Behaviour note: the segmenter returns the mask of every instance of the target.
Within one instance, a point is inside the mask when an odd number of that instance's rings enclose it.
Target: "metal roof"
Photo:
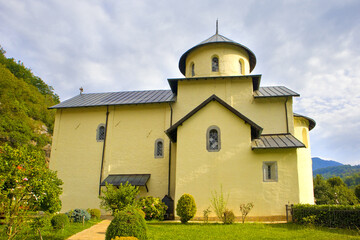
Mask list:
[[[309,122],[309,131],[313,129],[316,125],[316,121],[313,119],[309,117],[295,113],[293,113],[293,116],[296,117],[301,117],[307,119]]]
[[[146,184],[149,179],[151,175],[149,174],[110,174],[101,184],[101,186],[105,186],[106,185],[105,183],[111,184],[115,186],[118,186],[122,184],[126,184],[126,182],[134,186],[144,186],[147,188]]]
[[[273,86],[269,87],[260,87],[259,90],[254,91],[254,97],[256,98],[260,98],[279,97],[283,97],[292,96],[297,97],[301,96],[297,93],[283,86]]]
[[[98,93],[81,94],[69,99],[64,101],[54,106],[50,107],[50,109],[69,108],[102,106],[119,105],[142,104],[153,103],[175,102],[175,96],[171,90],[149,90],[147,91],[126,91],[120,92]]]
[[[179,68],[182,74],[185,76],[186,60],[187,57],[190,52],[199,47],[210,44],[222,43],[226,43],[238,46],[242,48],[247,52],[249,56],[250,67],[250,71],[251,73],[256,64],[256,58],[254,53],[249,49],[245,46],[227,38],[217,33],[214,35],[198,44],[187,51],[181,56],[179,63]]]
[[[261,135],[259,139],[254,139],[252,142],[252,149],[270,149],[289,148],[302,148],[306,146],[292,135],[288,133],[285,134],[267,134]]]
[[[216,101],[222,105],[237,116],[243,120],[248,124],[251,126],[251,135],[252,139],[257,138],[259,137],[263,129],[258,125],[232,107],[224,101],[215,95],[212,95],[198,106],[191,111],[168,129],[165,132],[173,142],[177,142],[177,128],[181,125],[188,119],[195,114],[209,103],[212,101]]]

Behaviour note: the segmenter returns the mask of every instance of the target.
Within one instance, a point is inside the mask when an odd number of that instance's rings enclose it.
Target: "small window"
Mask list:
[[[212,71],[214,72],[218,72],[219,70],[219,61],[218,57],[213,57],[212,60]]]
[[[164,144],[163,139],[157,139],[155,142],[155,150],[154,154],[155,158],[163,158],[164,156]]]
[[[97,132],[96,137],[97,141],[104,141],[105,137],[105,126],[104,124],[100,124],[97,129]]]
[[[195,76],[195,66],[193,62],[191,65],[191,76]]]
[[[239,61],[239,70],[241,75],[243,72],[243,68],[242,63],[243,62]]]
[[[263,165],[263,181],[266,182],[274,182],[278,181],[277,168],[277,162],[264,162]]]
[[[207,133],[206,139],[207,143],[207,150],[210,152],[215,152],[220,151],[221,147],[220,134],[220,129],[216,126],[212,126],[208,128]]]

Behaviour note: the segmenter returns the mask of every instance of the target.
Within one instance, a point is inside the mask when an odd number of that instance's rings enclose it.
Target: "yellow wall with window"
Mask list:
[[[167,194],[168,188],[169,140],[164,132],[170,125],[170,109],[168,104],[150,104],[146,105],[109,106],[108,124],[102,181],[110,174],[152,174],[147,185],[149,190],[147,194],[145,187],[140,187],[142,195],[149,195],[162,198]],[[63,188],[64,192],[61,196],[62,204],[62,211],[67,211],[74,208],[99,208],[98,196],[103,145],[103,141],[97,141],[96,135],[99,124],[105,124],[107,107],[94,107],[90,108],[72,108],[57,110],[50,164],[50,168],[57,170],[59,178],[64,181]],[[155,158],[154,152],[155,142],[159,138],[164,140],[164,158]]]
[[[185,192],[193,195],[197,205],[197,216],[202,216],[202,212],[210,206],[211,193],[219,190],[222,184],[224,194],[229,194],[228,208],[234,211],[235,215],[240,216],[239,207],[240,203],[254,202],[255,206],[250,215],[255,216],[285,215],[285,204],[299,202],[298,187],[296,150],[251,150],[251,143],[250,126],[241,119],[214,100],[183,123],[178,129],[176,172],[176,188],[175,203]],[[217,152],[208,152],[206,146],[206,133],[209,126],[216,126],[220,129],[221,139],[221,149]],[[278,182],[263,182],[263,161],[276,161],[278,168]]]

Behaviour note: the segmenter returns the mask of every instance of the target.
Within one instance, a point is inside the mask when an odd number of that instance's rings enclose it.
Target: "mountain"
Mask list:
[[[336,166],[340,166],[344,164],[331,160],[324,160],[320,158],[316,157],[314,157],[313,159],[312,157],[313,167],[313,171],[317,170],[317,169],[329,167]]]

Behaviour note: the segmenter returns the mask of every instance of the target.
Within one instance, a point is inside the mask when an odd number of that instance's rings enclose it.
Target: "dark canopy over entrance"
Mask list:
[[[105,186],[105,183],[111,184],[114,186],[118,186],[121,184],[125,184],[127,181],[128,183],[134,186],[145,186],[147,191],[148,191],[147,185],[146,184],[149,179],[151,175],[149,174],[110,174],[112,175],[108,175],[106,179],[101,183],[101,186]]]

